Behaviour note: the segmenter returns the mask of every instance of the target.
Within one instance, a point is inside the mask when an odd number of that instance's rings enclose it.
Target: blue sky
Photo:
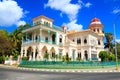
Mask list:
[[[33,18],[42,14],[53,19],[54,19],[54,24],[58,26],[66,25],[69,30],[76,29],[82,30],[87,29],[90,23],[91,19],[93,19],[95,16],[100,19],[102,23],[104,26],[103,30],[106,32],[112,32],[113,34],[113,22],[116,22],[116,28],[117,40],[120,40],[120,33],[119,29],[120,25],[120,17],[117,16],[120,15],[120,0],[1,0],[0,3],[0,29],[5,29],[10,32],[11,32],[19,26],[19,25],[24,24],[27,22],[30,23],[32,23],[32,18]]]

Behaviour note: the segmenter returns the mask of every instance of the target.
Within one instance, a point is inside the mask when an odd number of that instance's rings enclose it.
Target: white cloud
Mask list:
[[[88,2],[88,3],[85,4],[85,7],[89,8],[92,4]]]
[[[61,17],[63,17],[62,14],[66,14],[68,17],[70,21],[70,22],[65,24],[70,27],[68,28],[69,30],[72,29],[70,30],[75,29],[82,29],[82,25],[77,24],[77,16],[80,9],[81,11],[82,7],[87,7],[87,8],[91,6],[92,4],[88,2],[89,3],[83,3],[83,1],[82,0],[78,0],[78,3],[75,4],[71,3],[71,0],[48,0],[48,3],[44,5],[45,9],[47,7],[51,7],[49,8],[61,11],[60,14]]]
[[[15,24],[19,27],[21,25],[25,25],[27,23],[24,21],[19,21]]]
[[[18,5],[16,1],[12,0],[2,0],[4,1],[0,1],[0,26],[10,26],[15,24],[15,25],[19,23],[20,21],[21,23],[21,18],[23,18],[25,14],[24,15],[23,9],[19,6]]]
[[[116,42],[120,43],[120,39],[116,39]]]
[[[56,10],[59,10],[63,13],[67,14],[70,20],[71,20],[75,19],[78,12],[81,7],[82,6],[78,4],[74,4],[70,3],[72,1],[70,0],[49,0],[47,4],[45,4],[45,7],[49,7]]]
[[[64,25],[68,27],[66,28],[69,30],[82,30],[83,26],[80,24],[75,23],[78,21],[76,20],[74,20],[72,21],[71,22],[66,24],[65,22]]]
[[[120,12],[120,9],[115,9],[111,12],[115,14],[116,14]]]

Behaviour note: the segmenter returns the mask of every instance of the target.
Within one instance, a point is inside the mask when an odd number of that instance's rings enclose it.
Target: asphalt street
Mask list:
[[[107,73],[91,73],[93,72],[89,73],[74,73],[70,72],[72,73],[64,72],[54,72],[38,71],[29,71],[14,69],[0,68],[0,80],[120,80],[120,73],[115,72]]]

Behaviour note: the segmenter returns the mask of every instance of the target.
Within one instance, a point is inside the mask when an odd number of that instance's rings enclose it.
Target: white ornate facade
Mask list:
[[[49,60],[52,60],[55,55],[57,54],[58,56],[58,60],[62,60],[62,56],[66,55],[70,57],[72,61],[76,61],[78,59],[76,58],[81,58],[81,60],[90,60],[99,59],[98,55],[101,50],[104,50],[104,46],[103,41],[104,34],[102,31],[103,26],[100,21],[100,20],[96,18],[92,19],[90,25],[87,30],[73,30],[67,31],[65,26],[59,27],[53,25],[53,20],[43,15],[42,15],[35,18],[33,18],[33,26],[29,27],[29,26],[25,29],[22,31],[23,35],[21,50],[21,57],[25,56],[29,58],[29,60],[44,60],[44,56],[46,52],[47,53],[49,54]]]

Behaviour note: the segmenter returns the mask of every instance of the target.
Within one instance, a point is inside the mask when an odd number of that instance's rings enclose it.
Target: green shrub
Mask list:
[[[5,58],[4,54],[3,56],[0,56],[0,63],[4,64]]]
[[[78,57],[77,56],[77,61],[80,61],[82,59]]]
[[[66,55],[62,56],[62,61],[65,62],[66,60],[66,56],[64,56]]]
[[[28,58],[26,57],[22,57],[22,60],[28,60]]]

